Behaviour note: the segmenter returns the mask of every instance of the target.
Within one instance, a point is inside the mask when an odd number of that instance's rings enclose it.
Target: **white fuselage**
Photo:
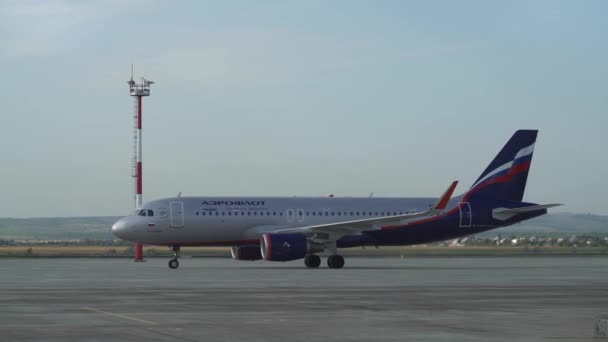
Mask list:
[[[286,228],[398,215],[426,210],[437,199],[433,198],[346,198],[320,197],[181,197],[163,199],[147,202],[142,206],[147,216],[140,216],[137,211],[118,222],[113,229],[114,233],[123,239],[156,245],[230,245],[257,242],[262,234]],[[122,226],[130,228],[122,233]],[[457,201],[453,200],[450,206],[455,206]]]

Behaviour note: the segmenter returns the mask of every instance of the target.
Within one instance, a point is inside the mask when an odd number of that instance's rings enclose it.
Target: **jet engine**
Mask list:
[[[260,248],[262,257],[268,261],[290,261],[304,258],[307,254],[320,251],[319,249],[314,247],[308,240],[305,235],[299,234],[274,234],[268,233],[262,235],[260,242]]]
[[[262,259],[261,251],[259,246],[255,245],[248,245],[244,246],[235,246],[231,247],[231,255],[233,259],[238,260],[244,260],[253,261]]]

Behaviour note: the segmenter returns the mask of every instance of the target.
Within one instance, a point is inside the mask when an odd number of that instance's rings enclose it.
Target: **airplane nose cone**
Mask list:
[[[117,237],[122,239],[126,239],[127,234],[127,230],[128,228],[126,222],[123,221],[125,220],[120,220],[113,224],[112,229],[112,233]]]

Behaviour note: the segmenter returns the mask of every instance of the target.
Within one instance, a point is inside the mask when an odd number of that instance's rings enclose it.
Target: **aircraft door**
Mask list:
[[[183,202],[179,201],[181,202],[171,202],[170,205],[170,215],[171,227],[184,227],[184,223]]]
[[[299,222],[299,223],[304,221],[304,210],[302,209],[297,209],[297,222]]]
[[[293,223],[294,221],[294,210],[292,209],[287,209],[287,219],[288,223]]]
[[[460,202],[459,204],[460,218],[460,227],[464,228],[471,227],[472,219],[472,214],[470,204],[467,202]]]

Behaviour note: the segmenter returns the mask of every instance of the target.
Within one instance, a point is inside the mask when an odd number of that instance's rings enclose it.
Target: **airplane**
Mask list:
[[[173,252],[168,266],[173,269],[179,267],[180,246],[231,246],[231,257],[237,260],[289,261],[303,259],[307,268],[318,268],[322,262],[319,253],[328,253],[327,264],[330,269],[341,269],[346,262],[337,249],[362,246],[401,246],[427,243],[452,239],[506,226],[546,214],[548,209],[562,204],[537,204],[522,201],[538,131],[534,130],[517,130],[466,193],[451,199],[458,182],[454,180],[440,198],[323,197],[183,197],[179,196],[149,201],[112,225],[113,234],[122,239],[143,244],[169,246]]]

